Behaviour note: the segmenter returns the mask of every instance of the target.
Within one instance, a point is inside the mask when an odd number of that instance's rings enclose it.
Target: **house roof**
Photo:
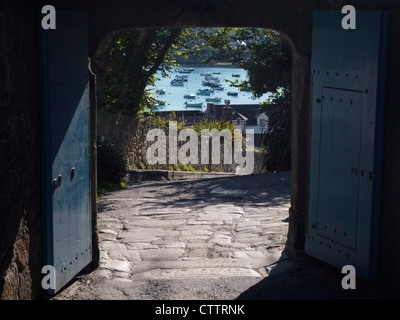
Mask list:
[[[233,118],[235,121],[235,116],[247,121],[247,125],[253,126],[252,125],[256,126],[257,124],[257,118],[260,113],[262,113],[263,108],[257,104],[253,104],[249,105],[230,105],[233,111]],[[217,120],[221,119],[222,115],[222,108],[226,106],[224,105],[215,105],[215,116]],[[207,108],[206,115],[210,115],[211,110],[208,110],[209,106]]]

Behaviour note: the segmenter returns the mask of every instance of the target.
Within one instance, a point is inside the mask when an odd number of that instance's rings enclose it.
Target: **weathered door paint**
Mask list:
[[[312,116],[309,211],[306,239],[306,253],[335,266],[340,268],[348,264],[355,266],[357,275],[365,280],[374,279],[376,275],[381,166],[385,76],[387,17],[386,13],[381,11],[356,11],[356,30],[345,30],[341,27],[342,13],[333,11],[318,11],[314,13],[312,59]]]
[[[44,265],[51,265],[55,267],[56,277],[56,285],[54,290],[49,290],[51,294],[56,293],[91,261],[91,232],[89,178],[89,118],[88,109],[89,105],[88,86],[88,46],[87,13],[79,11],[56,11],[56,30],[41,30],[42,113],[43,196],[44,256]]]

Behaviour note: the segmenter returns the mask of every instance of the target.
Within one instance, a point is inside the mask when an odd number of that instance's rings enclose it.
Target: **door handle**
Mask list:
[[[75,167],[72,167],[70,175],[70,180],[71,182],[74,178],[76,173],[76,171]]]
[[[358,169],[353,167],[351,167],[351,173],[353,176],[353,173],[356,177],[358,173]]]

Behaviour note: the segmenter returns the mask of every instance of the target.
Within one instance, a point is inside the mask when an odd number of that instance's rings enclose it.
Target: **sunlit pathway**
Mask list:
[[[76,299],[232,299],[267,275],[267,265],[273,265],[280,257],[285,245],[288,225],[287,219],[290,200],[290,171],[276,174],[178,181],[151,181],[134,184],[123,190],[111,193],[99,199],[98,225],[101,255],[100,266],[91,276],[96,284],[96,290],[87,283],[86,291],[78,286],[69,288],[59,295],[61,299],[63,295],[69,294]]]

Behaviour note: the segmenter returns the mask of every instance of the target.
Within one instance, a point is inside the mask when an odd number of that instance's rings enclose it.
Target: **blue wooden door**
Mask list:
[[[89,118],[88,109],[89,105],[88,86],[88,46],[87,13],[79,11],[56,11],[56,30],[41,30],[41,39],[42,104],[43,188],[44,254],[44,264],[54,266],[56,277],[55,289],[49,293],[54,293],[58,291],[66,284],[91,261],[91,231],[89,181]]]
[[[312,64],[312,118],[310,174],[310,190],[308,224],[306,239],[306,253],[340,268],[347,264],[355,266],[358,277],[365,279],[374,279],[376,275],[381,165],[385,75],[387,14],[383,11],[356,11],[356,29],[343,30],[341,23],[343,16],[340,12],[328,11],[318,11],[314,14],[313,29]]]

